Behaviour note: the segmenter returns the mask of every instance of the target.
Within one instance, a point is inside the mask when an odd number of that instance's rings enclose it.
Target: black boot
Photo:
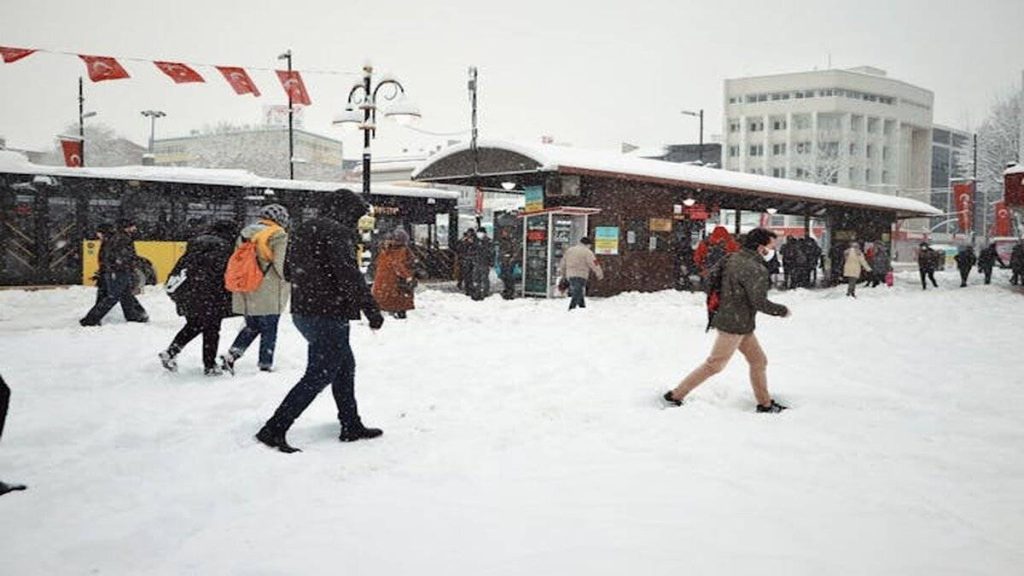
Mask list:
[[[352,442],[364,439],[370,439],[380,437],[383,433],[382,429],[364,427],[361,423],[357,425],[349,427],[343,427],[339,437],[340,442]]]
[[[672,391],[668,391],[661,397],[669,407],[678,407],[683,405],[683,401],[674,399],[672,395]]]
[[[301,452],[300,449],[293,447],[288,444],[284,433],[275,433],[265,426],[256,434],[255,438],[261,443],[269,447],[274,448],[284,453],[290,453]]]
[[[764,405],[757,405],[756,410],[757,413],[778,413],[784,410],[788,409],[788,407],[780,404],[772,400],[770,404],[766,406]]]

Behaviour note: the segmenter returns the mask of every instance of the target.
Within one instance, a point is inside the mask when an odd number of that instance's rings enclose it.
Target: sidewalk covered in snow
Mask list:
[[[691,222],[725,211],[741,211],[820,218],[826,222],[828,238],[889,242],[892,226],[898,220],[939,215],[941,211],[920,201],[845,188],[627,156],[615,153],[549,145],[527,145],[485,140],[474,149],[466,144],[452,147],[432,157],[412,174],[414,181],[513,190],[541,196],[539,208],[574,207],[598,209],[602,211],[589,219],[587,234],[593,235],[597,228],[620,237],[613,253],[599,254],[610,279],[593,286],[596,294],[610,295],[630,290],[659,290],[672,286],[676,245],[692,231]]]

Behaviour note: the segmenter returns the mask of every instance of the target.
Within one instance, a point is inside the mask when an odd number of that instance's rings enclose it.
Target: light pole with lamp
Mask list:
[[[148,148],[150,154],[154,154],[155,124],[156,119],[167,116],[165,112],[157,110],[146,110],[141,112],[142,116],[150,118],[151,129]]]
[[[365,201],[369,204],[371,191],[371,141],[375,136],[378,95],[386,100],[398,100],[384,112],[385,117],[390,117],[401,123],[411,122],[421,116],[419,108],[405,97],[404,87],[394,78],[386,77],[380,80],[374,86],[372,76],[373,66],[367,63],[363,68],[363,81],[354,85],[350,91],[345,111],[332,122],[337,125],[350,124],[358,124],[359,129],[363,131],[362,176],[362,193]],[[380,89],[386,86],[392,87],[393,91],[380,94]],[[361,119],[357,108],[363,110]]]
[[[699,134],[699,161],[702,166],[704,164],[703,157],[703,136],[704,114],[704,110],[701,109],[697,112],[685,110],[681,111],[682,114],[699,118],[700,123]]]
[[[288,98],[288,138],[289,146],[288,150],[289,160],[289,179],[294,179],[294,165],[295,161],[294,154],[293,115],[293,102],[291,90],[287,90]],[[278,56],[278,60],[287,60],[287,69],[290,79],[292,70],[292,54],[289,48],[288,50]]]
[[[79,137],[80,143],[79,154],[81,167],[85,167],[85,147],[84,124],[85,119],[96,116],[96,111],[84,112],[84,98],[83,79],[80,75],[78,83],[79,122]]]

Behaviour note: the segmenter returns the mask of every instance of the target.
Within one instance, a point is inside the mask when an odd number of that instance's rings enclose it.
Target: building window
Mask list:
[[[783,117],[777,117],[772,119],[772,129],[777,131],[780,130],[786,130],[787,126],[787,120]]]
[[[890,174],[887,170],[883,170],[882,175],[882,183],[890,183]]]
[[[776,167],[772,169],[772,176],[778,178],[786,178],[786,167]]]
[[[811,128],[811,116],[808,114],[795,114],[792,118],[794,123],[794,127],[799,130]]]
[[[865,182],[870,183],[871,183],[872,173],[870,168],[869,168],[865,170]]]
[[[882,150],[882,159],[884,160],[888,160],[890,155],[889,147],[883,145]]]
[[[850,143],[849,146],[849,155],[854,157],[857,153],[857,147],[856,143]]]
[[[837,115],[827,114],[820,114],[818,118],[818,129],[824,131],[835,131],[841,129],[841,117]]]
[[[729,133],[735,133],[740,131],[740,124],[739,120],[729,119]]]
[[[738,145],[730,145],[728,148],[728,156],[732,158],[737,157],[739,156],[739,152],[740,148]]]
[[[879,118],[868,118],[868,124],[867,131],[874,134],[879,132]]]
[[[739,98],[737,97],[730,97],[729,100],[729,104],[735,104],[738,102]]]
[[[865,154],[867,158],[873,158],[874,156],[874,149],[872,144],[867,144],[866,147],[866,154]]]
[[[749,145],[749,156],[764,156],[764,146],[761,144],[754,145]]]
[[[839,155],[839,141],[827,141],[825,142],[819,142],[819,148],[822,155],[828,157],[833,158]]]
[[[772,144],[772,156],[781,156],[786,154],[786,150],[787,144],[783,143]]]
[[[810,174],[808,170],[804,168],[799,167],[795,169],[795,177],[798,179],[807,179]]]
[[[753,168],[748,170],[748,173],[753,174],[760,175],[764,175],[764,170],[759,168]]]
[[[848,173],[848,181],[850,182],[854,182],[855,180],[855,169],[853,168],[849,168]]]
[[[796,143],[795,149],[797,154],[810,154],[811,150],[811,141],[802,141]]]
[[[764,130],[764,120],[751,120],[748,124],[748,132],[758,132]]]

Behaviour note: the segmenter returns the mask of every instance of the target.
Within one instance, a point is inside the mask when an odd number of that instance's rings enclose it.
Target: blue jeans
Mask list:
[[[130,322],[148,322],[148,316],[145,310],[132,293],[132,272],[127,272],[103,273],[101,279],[102,285],[105,290],[103,297],[99,299],[82,320],[82,324],[93,325],[98,325],[102,319],[116,304],[120,303],[125,319]]]
[[[335,317],[293,315],[293,322],[308,343],[308,356],[306,372],[297,384],[291,389],[266,425],[268,430],[284,434],[324,388],[331,386],[338,412],[338,419],[343,429],[361,426],[356,400],[354,394],[355,361],[349,342],[349,324],[346,319]]]
[[[569,280],[570,288],[569,290],[571,298],[569,308],[571,310],[577,307],[584,308],[586,307],[585,300],[586,282],[585,278],[572,277],[567,280]]]
[[[276,345],[278,326],[280,315],[259,315],[257,316],[245,316],[245,325],[230,347],[229,353],[236,358],[241,357],[258,335],[260,338],[258,364],[260,368],[272,368]]]

